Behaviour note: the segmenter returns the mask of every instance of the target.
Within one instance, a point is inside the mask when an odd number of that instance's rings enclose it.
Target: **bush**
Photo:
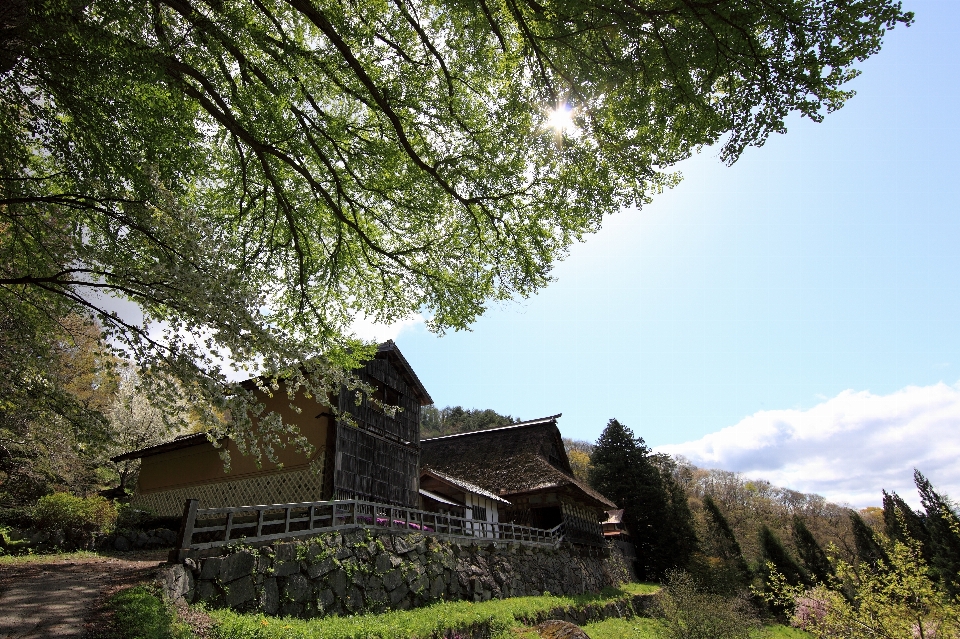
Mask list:
[[[67,493],[56,493],[40,498],[34,508],[33,519],[36,527],[55,536],[62,535],[63,544],[54,544],[72,548],[84,548],[91,545],[94,533],[107,532],[112,529],[117,519],[117,510],[111,502],[100,496],[95,496],[84,498],[71,495]]]
[[[747,639],[752,629],[759,627],[759,620],[747,596],[728,597],[704,591],[696,580],[687,573],[678,571],[668,573],[667,581],[657,599],[656,616],[661,620],[667,639]]]
[[[4,525],[16,528],[27,528],[31,526],[32,522],[32,509],[28,507],[0,507],[0,525]]]

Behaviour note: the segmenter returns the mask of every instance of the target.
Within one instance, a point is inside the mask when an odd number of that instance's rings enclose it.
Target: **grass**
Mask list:
[[[23,554],[6,554],[0,555],[0,566],[19,565],[33,563],[47,563],[53,561],[65,561],[85,559],[114,558],[133,560],[164,560],[167,550],[162,548],[159,550],[141,550],[124,552],[114,551],[88,551],[84,550],[63,552],[55,551],[41,553],[37,552],[27,552]]]
[[[751,639],[813,639],[813,635],[802,630],[788,626],[775,624],[762,627],[751,634]]]
[[[612,618],[597,622],[588,624],[582,627],[591,639],[662,639],[663,635],[661,624],[656,620],[642,617],[629,618],[631,619]]]
[[[588,634],[591,639],[664,639],[666,635],[660,623],[654,619],[637,617],[629,619],[613,618],[583,626],[584,631]],[[813,639],[813,635],[792,627],[776,624],[764,626],[751,632],[750,639]]]
[[[629,600],[633,595],[655,593],[659,587],[652,584],[628,584],[618,589],[609,589],[600,594],[569,597],[551,596],[521,597],[477,603],[461,601],[438,603],[421,609],[345,617],[329,617],[307,620],[288,618],[279,619],[262,615],[242,614],[226,610],[210,611],[210,616],[216,623],[211,633],[218,639],[395,639],[424,638],[439,635],[449,629],[486,628],[483,634],[493,637],[511,637],[517,635],[514,631],[539,620],[550,611],[562,608],[581,608],[593,605],[599,607],[612,602]]]
[[[603,605],[639,594],[652,594],[660,588],[652,584],[627,584],[618,589],[609,589],[599,594],[570,597],[550,596],[522,597],[478,603],[468,602],[444,602],[420,609],[344,617],[330,617],[307,620],[269,617],[259,614],[243,614],[225,610],[207,611],[215,624],[209,635],[216,639],[411,639],[441,636],[447,630],[483,629],[479,634],[497,639],[536,639],[537,635],[530,625],[542,620],[547,613],[562,608],[578,608]],[[113,612],[114,636],[118,639],[192,639],[194,635],[188,625],[179,620],[170,606],[162,601],[155,591],[144,585],[121,591],[111,599],[108,605]],[[655,619],[636,617],[632,618],[613,618],[587,624],[583,628],[592,639],[665,639],[664,627]],[[788,626],[770,625],[751,632],[751,639],[812,639],[812,635]]]
[[[188,625],[179,621],[171,607],[153,590],[144,586],[136,586],[120,592],[109,600],[108,606],[113,613],[113,630],[117,639],[191,639],[194,635]]]
[[[29,552],[25,554],[11,555],[0,555],[0,565],[15,565],[42,562],[48,562],[52,560],[66,560],[95,558],[105,556],[100,553],[91,551],[76,551],[72,552],[42,553]]]

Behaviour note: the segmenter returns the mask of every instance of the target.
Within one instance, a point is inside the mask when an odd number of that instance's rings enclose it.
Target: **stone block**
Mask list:
[[[207,603],[212,606],[218,606],[222,599],[222,593],[213,581],[197,581],[195,589],[195,601]]]
[[[329,610],[336,600],[336,597],[331,589],[324,589],[319,592],[317,599],[318,606],[324,611]]]
[[[240,578],[231,582],[225,586],[225,602],[227,606],[232,608],[239,607],[243,604],[255,598],[256,592],[252,578],[249,574],[248,576]]]
[[[288,542],[284,543],[278,543],[275,548],[275,561],[296,561],[300,544],[295,542]]]
[[[219,578],[222,583],[229,583],[242,577],[252,575],[256,564],[256,559],[254,555],[248,552],[239,552],[226,556],[223,560],[220,567]]]
[[[285,577],[300,572],[300,562],[296,561],[280,561],[274,567],[274,576],[279,577]]]
[[[342,598],[346,593],[347,583],[348,581],[346,572],[341,569],[337,569],[329,574],[327,581],[329,586],[337,596]]]
[[[131,543],[125,536],[119,536],[114,539],[113,543],[113,547],[115,550],[123,552],[131,550]]]
[[[310,564],[307,568],[307,574],[309,578],[314,579],[321,577],[327,574],[337,567],[337,565],[333,557],[327,557],[318,563]]]
[[[279,611],[279,616],[302,617],[304,608],[303,604],[297,602],[287,601],[281,604]]]
[[[211,580],[219,577],[221,567],[224,558],[220,557],[212,557],[202,560],[201,568],[199,578],[201,580]]]
[[[311,598],[312,592],[312,584],[302,575],[296,574],[287,578],[284,584],[283,591],[284,599],[297,602],[303,602]]]
[[[429,595],[431,599],[438,599],[444,594],[445,590],[445,582],[441,576],[436,576],[431,583],[429,591]]]
[[[363,610],[364,600],[362,591],[357,586],[351,586],[343,598],[344,605],[350,612],[355,613]]]
[[[398,607],[402,601],[404,601],[409,593],[409,589],[402,581],[396,588],[389,592],[389,599],[392,607]]]
[[[388,591],[392,591],[398,587],[403,581],[403,577],[401,571],[396,569],[384,573],[383,578],[383,582],[384,588]]]
[[[280,600],[279,589],[276,578],[265,578],[263,588],[260,595],[260,609],[266,614],[273,615],[277,613],[279,609]]]
[[[176,601],[180,599],[184,599],[189,603],[193,595],[194,585],[194,577],[192,572],[185,566],[181,564],[168,567],[161,572],[161,580],[164,594],[169,600]]]
[[[375,571],[380,574],[384,574],[392,568],[391,557],[388,553],[381,553],[376,557],[374,565]]]

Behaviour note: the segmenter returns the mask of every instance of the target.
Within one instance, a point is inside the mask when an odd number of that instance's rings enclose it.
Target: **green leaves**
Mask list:
[[[159,0],[141,5],[102,0],[80,5],[66,0],[28,0],[10,10],[12,28],[0,35],[0,292],[9,308],[32,307],[51,320],[72,309],[98,318],[113,344],[140,363],[146,382],[172,376],[178,383],[154,382],[160,396],[186,392],[214,406],[207,416],[248,410],[234,400],[245,392],[224,377],[224,359],[252,373],[281,371],[321,352],[336,360],[360,345],[346,337],[357,313],[386,323],[421,313],[435,332],[466,329],[491,300],[530,295],[549,283],[552,264],[622,206],[642,203],[677,180],[670,167],[702,146],[724,140],[722,158],[732,163],[748,145],[760,145],[794,111],[815,119],[843,104],[854,63],[878,51],[884,30],[913,19],[891,0],[768,0],[699,4],[663,0],[620,6],[586,0],[461,2],[362,0],[348,4],[313,0],[225,1]],[[575,127],[559,138],[545,126],[546,110],[561,101],[575,108]],[[100,294],[127,299],[139,307],[145,321],[126,319]],[[330,368],[310,391],[320,398],[342,380]]]

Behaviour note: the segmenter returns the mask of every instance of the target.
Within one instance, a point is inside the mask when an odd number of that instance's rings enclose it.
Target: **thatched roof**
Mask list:
[[[558,490],[571,492],[586,501],[604,509],[616,508],[615,504],[599,493],[574,478],[557,425],[558,414],[509,426],[421,440],[421,466],[431,468],[479,486],[508,499],[514,494]]]
[[[421,466],[420,476],[422,481],[424,476],[428,476],[457,489],[485,497],[489,499],[507,504],[511,503],[492,492],[472,483],[431,468]]]

